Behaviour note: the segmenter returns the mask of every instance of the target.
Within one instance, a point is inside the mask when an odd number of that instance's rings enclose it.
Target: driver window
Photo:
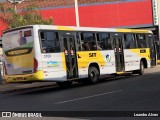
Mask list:
[[[58,33],[53,31],[41,31],[40,33],[41,47],[41,52],[44,53],[52,53],[61,52],[60,48],[60,44],[59,40]]]

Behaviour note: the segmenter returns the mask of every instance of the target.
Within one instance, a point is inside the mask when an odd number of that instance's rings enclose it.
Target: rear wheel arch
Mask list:
[[[92,67],[96,67],[98,70],[100,74],[100,69],[98,63],[94,62],[96,63],[90,63],[88,67],[88,71],[89,73],[89,68]]]
[[[88,68],[88,80],[86,81],[90,84],[93,84],[98,82],[99,80],[100,72],[99,65],[96,63],[91,63]]]
[[[148,68],[148,66],[146,58],[141,58],[140,62],[143,62],[144,68]]]

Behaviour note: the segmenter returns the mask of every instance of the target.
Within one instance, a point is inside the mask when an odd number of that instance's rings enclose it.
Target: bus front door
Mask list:
[[[120,36],[113,36],[112,38],[113,42],[113,46],[115,55],[116,71],[117,72],[123,72],[124,70],[124,55],[123,50],[122,37]]]
[[[146,38],[147,36],[148,43],[150,50],[150,56],[151,62],[151,66],[156,66],[156,48],[153,36],[151,35],[147,35]]]
[[[78,69],[76,55],[76,49],[75,40],[74,36],[63,36],[62,39],[63,48],[65,56],[66,70],[67,75],[67,79],[71,79],[78,78]]]

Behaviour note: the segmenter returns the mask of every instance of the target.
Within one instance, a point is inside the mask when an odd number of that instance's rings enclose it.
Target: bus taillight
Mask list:
[[[34,72],[38,71],[37,70],[38,65],[38,61],[34,58]]]

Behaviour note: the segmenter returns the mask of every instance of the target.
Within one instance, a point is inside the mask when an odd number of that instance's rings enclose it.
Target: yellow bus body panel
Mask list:
[[[22,82],[37,81],[43,81],[43,71],[37,71],[36,73],[30,74],[16,75],[10,75],[12,76],[4,75],[4,77],[5,81],[9,83],[10,82]]]
[[[33,66],[34,62],[33,60],[35,60],[33,58],[34,54],[34,50],[31,50],[33,51],[29,54],[26,54],[18,56],[6,56],[4,53],[6,60],[7,58],[7,61],[11,62],[9,63],[16,65],[14,66],[19,66],[25,68],[33,68],[34,64]],[[19,51],[15,51],[18,52],[23,52],[26,50],[17,50]],[[14,51],[13,51],[11,52],[10,53],[10,54],[14,54]]]
[[[103,56],[102,57],[102,53],[99,51],[83,51],[85,52],[81,51],[83,52],[77,52],[77,58],[78,66],[79,70],[81,68],[88,68],[89,64],[92,63],[96,63],[100,66],[99,67],[107,65],[106,64],[106,63]]]

